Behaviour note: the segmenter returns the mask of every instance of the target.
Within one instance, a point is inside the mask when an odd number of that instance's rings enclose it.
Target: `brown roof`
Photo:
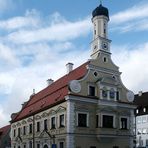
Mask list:
[[[143,106],[148,106],[148,92],[145,92],[141,94],[143,95],[139,96],[138,94],[135,95],[134,104],[140,106],[145,107]]]
[[[22,119],[32,115],[36,113],[46,109],[59,103],[65,101],[65,96],[68,95],[68,85],[71,80],[76,80],[80,79],[85,76],[85,75],[87,72],[86,64],[87,66],[89,62],[87,62],[85,63],[74,70],[72,71],[68,74],[59,79],[49,86],[38,93],[30,97],[30,99],[28,102],[22,109],[18,114],[11,122],[14,122]]]
[[[0,129],[0,140],[2,136],[6,134],[7,134],[8,130],[10,129],[10,125],[6,125],[8,126],[5,126],[1,128]]]

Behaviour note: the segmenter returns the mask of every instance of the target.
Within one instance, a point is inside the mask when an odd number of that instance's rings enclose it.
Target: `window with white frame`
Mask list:
[[[139,124],[142,122],[141,117],[137,117],[136,120],[138,125]]]
[[[96,118],[96,128],[100,127],[99,126],[99,115],[97,113]]]
[[[91,96],[95,96],[95,86],[91,85],[89,85],[88,90],[88,95]]]
[[[120,120],[120,129],[128,129],[128,118],[126,117],[121,117]]]
[[[115,99],[115,90],[112,88],[111,87],[109,94],[110,99],[113,100]]]
[[[48,130],[47,119],[45,119],[44,122],[44,130],[47,131]]]
[[[102,127],[105,128],[114,128],[114,116],[112,115],[102,115]]]
[[[40,144],[38,142],[37,147],[38,148],[40,148]]]
[[[64,142],[62,141],[60,142],[59,143],[59,148],[64,148]]]
[[[108,92],[106,87],[103,87],[102,92],[102,97],[106,99],[107,99],[108,95]]]
[[[16,129],[14,129],[13,132],[13,137],[16,137]]]
[[[138,135],[142,134],[142,130],[141,129],[137,129],[137,135]]]
[[[23,126],[23,135],[26,135],[26,126]]]
[[[61,114],[59,117],[59,127],[64,127],[65,125],[64,118],[65,120],[64,115],[65,114]]]
[[[21,128],[18,128],[18,136],[22,135],[21,134]]]
[[[54,115],[52,118],[51,116],[51,129],[55,129],[56,127],[56,119]]]
[[[77,115],[77,126],[80,127],[88,127],[88,122],[89,118],[88,120],[89,116],[88,118],[88,113],[80,112],[78,112]]]
[[[147,129],[145,128],[142,129],[142,134],[147,134]]]
[[[32,124],[29,124],[29,134],[32,134],[33,130],[32,132],[33,129]]]
[[[147,119],[145,115],[143,118],[142,116],[142,123],[146,123],[147,121]]]
[[[36,131],[39,132],[40,132],[40,124],[39,120],[36,124]]]

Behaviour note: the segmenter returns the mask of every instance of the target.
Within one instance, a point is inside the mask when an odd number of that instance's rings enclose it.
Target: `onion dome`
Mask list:
[[[100,4],[92,13],[92,15],[93,17],[103,15],[109,18],[109,13],[107,8],[102,6],[102,4]]]

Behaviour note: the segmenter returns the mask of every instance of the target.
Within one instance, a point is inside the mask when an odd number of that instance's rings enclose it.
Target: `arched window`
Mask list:
[[[115,92],[113,88],[111,88],[110,91],[110,99],[115,99]]]
[[[48,148],[48,145],[47,144],[43,146],[45,147],[42,148]]]
[[[103,98],[107,98],[107,91],[106,87],[103,87],[102,92],[102,96]]]

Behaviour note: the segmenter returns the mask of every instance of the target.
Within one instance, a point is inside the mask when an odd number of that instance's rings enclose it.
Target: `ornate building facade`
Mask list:
[[[136,121],[136,143],[137,147],[139,147],[148,148],[148,92],[144,92],[143,94],[140,90],[139,94],[135,95],[135,97],[134,104],[138,106],[137,107],[135,111]]]
[[[32,95],[27,103],[25,103],[21,111],[17,114],[13,114],[11,124],[11,132],[12,148],[89,148],[133,148],[133,142],[134,136],[133,129],[134,111],[135,107],[133,104],[134,94],[125,87],[121,81],[119,69],[113,62],[111,58],[111,53],[110,46],[111,40],[108,39],[108,26],[109,16],[108,9],[104,7],[100,4],[92,13],[93,33],[93,40],[91,44],[92,52],[90,60],[73,70],[71,63],[68,63],[68,74],[67,74],[55,82],[49,81],[51,82],[49,86],[38,93]]]

